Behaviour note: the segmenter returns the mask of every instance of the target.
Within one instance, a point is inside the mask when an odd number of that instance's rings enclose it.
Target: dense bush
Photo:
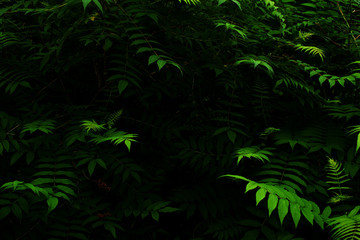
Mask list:
[[[130,0],[126,1],[112,0],[17,1],[3,0],[0,4],[0,52],[0,102],[0,221],[1,239],[207,239],[277,240],[322,239],[360,239],[359,191],[360,143],[359,71],[360,1],[308,0],[222,0],[216,1]]]

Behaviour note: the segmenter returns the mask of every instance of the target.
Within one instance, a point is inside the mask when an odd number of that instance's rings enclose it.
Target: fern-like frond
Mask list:
[[[269,127],[265,129],[260,135],[260,137],[266,137],[271,134],[280,131],[280,129],[272,127]]]
[[[310,37],[314,35],[314,33],[308,32],[302,32],[300,29],[298,37],[299,38],[304,41],[308,40]]]
[[[270,162],[269,155],[271,156],[273,154],[269,151],[274,150],[271,148],[267,148],[261,149],[257,146],[253,146],[249,147],[245,147],[237,150],[236,153],[238,158],[237,163],[239,164],[241,160],[245,157],[246,158],[254,158],[259,160],[265,163],[265,161]]]
[[[137,137],[137,134],[131,134],[121,131],[116,131],[116,129],[114,128],[109,130],[103,135],[94,135],[92,139],[89,141],[94,142],[97,144],[108,141],[114,144],[115,145],[117,145],[123,142],[124,142],[130,152],[131,144],[131,142],[136,142],[135,138]]]
[[[227,174],[220,177],[225,177],[230,178],[234,180],[239,180],[248,182],[246,188],[245,193],[251,190],[258,189],[256,193],[256,205],[258,205],[261,201],[267,197],[267,205],[269,217],[276,208],[278,211],[279,218],[281,225],[284,219],[289,212],[289,210],[296,228],[302,215],[313,225],[314,221],[322,228],[324,228],[324,221],[320,214],[320,209],[317,204],[313,202],[300,197],[296,194],[295,190],[290,187],[286,186],[278,185],[271,183],[259,183],[238,175]]]
[[[344,169],[342,168],[342,164],[335,160],[329,157],[328,159],[328,163],[326,167],[327,171],[327,176],[330,180],[325,182],[331,185],[332,186],[327,189],[332,191],[336,191],[337,195],[335,199],[340,200],[341,200],[347,197],[342,197],[343,195],[343,190],[347,190],[352,189],[343,185],[347,182],[351,180],[350,179],[347,174],[344,173]]]
[[[52,130],[55,129],[55,123],[57,123],[53,120],[37,120],[30,123],[25,124],[21,133],[29,132],[32,133],[36,131],[40,131],[45,133],[47,134],[52,133]]]
[[[99,124],[94,120],[84,120],[81,125],[87,132],[88,134],[90,130],[91,130],[95,132],[102,130],[103,130],[107,129],[103,126],[106,124]]]
[[[311,176],[315,176],[311,168],[305,161],[308,158],[304,155],[296,154],[289,154],[285,153],[277,154],[271,159],[271,162],[266,164],[262,166],[256,174],[257,177],[260,178],[259,182],[268,183],[268,182],[280,184],[284,186],[288,186],[292,188],[298,192],[302,194],[304,193],[303,189],[307,189],[311,183]],[[322,186],[317,185],[316,189],[320,192],[326,194],[326,190],[321,187]]]
[[[0,49],[7,47],[7,46],[14,45],[18,43],[18,39],[17,38],[13,33],[7,32],[0,32]]]
[[[354,105],[352,104],[329,104],[324,106],[324,108],[328,111],[328,115],[334,118],[341,119],[345,118],[347,122],[348,121],[354,117],[360,117],[360,109]],[[352,135],[354,133],[356,133],[351,131]]]
[[[113,112],[115,113],[110,114],[108,118],[107,117],[107,121],[108,129],[111,129],[115,123],[120,118],[122,114],[123,110],[122,109],[120,110]]]
[[[290,77],[289,75],[278,80],[275,85],[274,89],[283,84],[288,88],[296,88],[305,91],[314,95],[318,95],[318,94],[311,85],[307,84],[306,82],[299,79]]]
[[[266,73],[268,73],[270,77],[272,77],[274,73],[273,67],[272,67],[270,62],[266,57],[262,56],[249,56],[247,57],[243,57],[242,59],[235,62],[235,65],[244,64],[248,64],[253,66],[255,70],[258,66],[262,69],[266,71]]]
[[[247,39],[247,35],[246,34],[245,29],[242,28],[236,25],[223,20],[217,20],[219,21],[215,21],[216,27],[218,27],[222,26],[226,28],[226,30],[232,31],[237,34],[235,35],[234,36],[234,37],[239,36],[244,39]]]
[[[330,218],[326,221],[332,228],[332,239],[335,240],[351,240],[360,239],[360,214],[358,214],[359,209],[360,211],[360,206],[356,206],[349,214]]]
[[[295,49],[309,53],[312,55],[316,56],[317,54],[321,59],[323,61],[324,61],[325,55],[324,51],[321,49],[317,47],[313,46],[306,46],[299,44],[298,44],[294,45],[294,47]]]
[[[190,4],[188,5],[192,4],[196,5],[200,3],[202,1],[199,0],[179,0],[180,3],[183,1],[187,4]]]

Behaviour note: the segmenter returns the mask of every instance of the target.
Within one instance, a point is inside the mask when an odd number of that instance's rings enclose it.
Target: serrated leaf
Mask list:
[[[286,216],[289,210],[289,201],[286,199],[280,198],[278,205],[278,212],[280,223],[282,224],[284,219]]]
[[[301,217],[300,205],[297,203],[291,203],[290,206],[290,210],[295,226],[296,229],[297,227]]]
[[[277,207],[278,201],[279,200],[276,194],[270,193],[268,197],[268,206],[269,216],[270,216],[274,209]]]
[[[265,189],[261,188],[256,192],[256,207],[260,202],[260,201],[264,199],[266,195],[267,191]]]

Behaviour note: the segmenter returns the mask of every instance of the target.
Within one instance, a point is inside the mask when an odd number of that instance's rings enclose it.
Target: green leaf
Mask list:
[[[227,127],[223,127],[218,129],[213,133],[213,136],[215,136],[225,132],[229,130],[231,128]]]
[[[218,6],[219,6],[227,1],[228,0],[218,0]]]
[[[128,85],[128,81],[124,80],[120,80],[118,83],[118,87],[119,95],[121,95],[124,90],[125,90]]]
[[[113,44],[111,40],[107,38],[105,41],[104,46],[104,50],[107,51],[111,48],[112,44]]]
[[[312,77],[318,74],[318,72],[316,71],[311,71],[310,73],[310,77]]]
[[[256,207],[260,202],[260,201],[264,199],[266,195],[267,191],[265,189],[261,188],[256,192]]]
[[[10,165],[11,165],[15,164],[18,160],[24,153],[22,152],[15,152],[12,156],[10,161]]]
[[[330,88],[331,88],[335,85],[336,81],[332,79],[329,80]]]
[[[258,187],[258,184],[255,182],[252,181],[248,183],[246,187],[245,193],[246,193],[251,190],[252,190]]]
[[[47,201],[48,207],[48,213],[54,210],[58,204],[58,198],[54,197],[50,197]]]
[[[22,212],[19,206],[15,203],[13,204],[11,209],[13,213],[16,217],[17,218],[20,220],[22,219]]]
[[[278,212],[280,223],[282,224],[284,219],[286,216],[289,210],[289,201],[286,199],[281,198],[279,199],[278,208]]]
[[[232,143],[235,143],[236,135],[236,133],[230,130],[228,132],[227,130],[227,135],[229,139]]]
[[[303,207],[305,208],[301,208],[301,211],[304,217],[313,225],[314,215],[309,207]]]
[[[10,212],[11,211],[10,206],[6,206],[8,207],[4,207],[0,209],[0,220],[4,219]]]
[[[151,214],[152,218],[156,221],[158,222],[159,220],[159,213],[156,211],[152,211]]]
[[[125,144],[128,149],[129,153],[130,151],[131,145],[131,141],[129,140],[125,140]]]
[[[104,224],[104,228],[110,232],[114,238],[114,239],[118,238],[116,236],[116,230],[115,226],[111,223],[108,222]]]
[[[321,85],[325,82],[324,81],[328,80],[326,79],[328,78],[326,77],[330,75],[323,75],[319,77],[319,81]]]
[[[157,63],[159,70],[160,71],[164,66],[167,62],[164,60],[159,59],[157,62]]]
[[[236,4],[241,11],[241,6],[239,1],[235,0],[232,0],[232,2]]]
[[[261,228],[261,231],[266,238],[268,240],[278,240],[278,239],[273,230],[267,226],[265,225],[264,224]]]
[[[93,176],[92,175],[95,169],[96,164],[96,160],[91,160],[88,165],[88,168],[89,176]]]
[[[157,61],[158,59],[159,61],[160,56],[158,55],[151,55],[148,60],[148,65],[149,65]]]
[[[72,189],[69,187],[62,185],[57,185],[56,188],[57,188],[66,194],[69,194],[73,196],[76,196],[76,194],[73,189]]]
[[[268,197],[268,206],[269,216],[270,216],[274,209],[277,207],[278,201],[279,200],[276,194],[270,193]]]
[[[319,215],[314,215],[315,222],[320,226],[323,231],[324,229],[324,222],[323,218]]]
[[[101,3],[100,4],[99,0],[92,0],[96,5],[103,14],[103,9]]]
[[[82,0],[83,5],[84,9],[85,10],[88,5],[92,0]]]
[[[166,207],[159,210],[159,212],[161,212],[165,213],[179,211],[179,209],[177,208],[170,207]]]
[[[139,48],[136,53],[137,54],[144,52],[154,51],[153,50],[155,49],[148,47],[141,47],[143,48]]]
[[[247,231],[243,237],[242,236],[241,240],[256,240],[260,232],[259,230],[251,230]]]
[[[332,211],[330,206],[327,206],[323,211],[322,215],[325,220],[328,219],[331,214]]]
[[[291,203],[290,206],[290,210],[295,226],[296,229],[297,227],[301,217],[300,205],[297,203]]]
[[[360,147],[360,132],[357,137],[357,141],[355,154],[356,154]]]
[[[343,87],[345,87],[345,79],[344,78],[340,78],[339,80],[338,78],[338,83]]]
[[[26,162],[28,165],[33,161],[35,156],[34,152],[27,152],[26,157]]]
[[[303,3],[300,5],[307,6],[313,8],[317,8],[317,6],[315,4],[311,3]]]
[[[353,217],[354,216],[359,212],[360,208],[360,206],[356,206],[348,215],[349,217]]]
[[[106,163],[101,159],[99,158],[97,158],[96,161],[99,165],[105,169],[107,169]]]
[[[234,179],[241,180],[249,182],[250,182],[252,181],[244,177],[237,175],[225,174],[227,175],[223,175],[218,178],[225,177],[229,177]]]

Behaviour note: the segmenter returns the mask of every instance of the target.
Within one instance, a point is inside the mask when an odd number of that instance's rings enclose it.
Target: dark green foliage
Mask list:
[[[358,239],[360,235],[359,198],[360,141],[359,108],[359,7],[359,1],[231,0],[206,1],[188,0],[180,1],[118,0],[4,1],[0,3],[0,158],[0,239],[106,239],[243,240]]]

